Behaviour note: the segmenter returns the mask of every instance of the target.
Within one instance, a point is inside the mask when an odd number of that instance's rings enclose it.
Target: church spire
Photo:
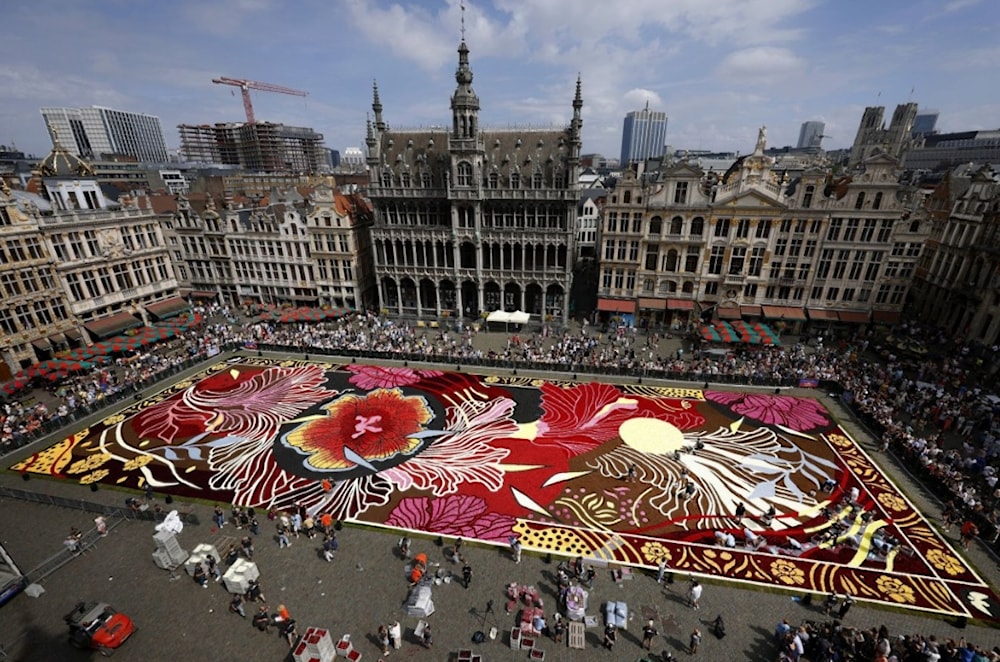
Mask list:
[[[374,113],[376,127],[379,131],[383,131],[385,127],[382,114],[383,107],[380,100],[377,84],[377,82],[373,80],[373,98],[372,109]]]
[[[582,94],[582,81],[579,73],[576,83],[575,97],[572,104],[573,108],[573,112],[572,127],[574,132],[578,137],[582,126],[582,115],[581,113],[583,105]]]
[[[473,74],[469,61],[469,51],[464,36],[464,2],[462,8],[462,38],[458,47],[459,61],[455,76],[457,87],[452,99],[451,106],[453,113],[453,120],[452,137],[458,139],[469,139],[477,137],[478,123],[479,100],[472,87]]]

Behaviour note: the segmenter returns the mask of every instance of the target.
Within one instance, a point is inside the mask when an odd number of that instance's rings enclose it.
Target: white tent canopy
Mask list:
[[[510,312],[498,311],[490,312],[485,321],[512,324],[525,324],[529,322],[530,316],[528,313],[521,311]]]

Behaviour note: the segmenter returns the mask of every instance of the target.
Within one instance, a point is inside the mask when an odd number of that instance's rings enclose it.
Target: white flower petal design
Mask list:
[[[512,417],[515,402],[507,397],[488,401],[466,400],[448,411],[449,433],[435,440],[428,448],[385,474],[401,491],[413,487],[432,491],[436,497],[457,493],[460,483],[479,483],[494,491],[501,490],[505,474],[500,464],[509,454],[509,450],[494,446],[492,442],[512,436],[518,429]]]
[[[704,447],[694,452],[681,452],[676,456],[643,453],[624,445],[587,463],[604,475],[615,479],[626,474],[631,465],[635,464],[638,482],[656,487],[655,494],[649,500],[650,505],[680,528],[705,528],[728,525],[729,517],[739,502],[744,502],[750,515],[762,515],[773,504],[779,516],[772,524],[776,528],[784,528],[780,517],[782,513],[796,514],[817,503],[813,497],[802,492],[796,484],[796,477],[818,487],[837,467],[832,462],[803,450],[779,436],[772,429],[760,428],[751,431],[735,430],[726,427],[713,431],[684,434],[687,450],[701,442]],[[696,485],[694,496],[686,499],[683,494],[688,479]]]

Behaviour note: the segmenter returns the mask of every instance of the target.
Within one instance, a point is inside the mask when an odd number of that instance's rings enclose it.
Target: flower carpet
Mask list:
[[[778,395],[636,385],[613,385],[363,365],[243,357],[219,363],[58,442],[9,468],[88,484],[102,483],[265,509],[303,503],[313,512],[330,512],[337,519],[505,546],[516,536],[527,550],[655,569],[662,559],[671,571],[800,591],[847,593],[859,599],[932,612],[995,620],[1000,603],[996,594],[815,400]]]

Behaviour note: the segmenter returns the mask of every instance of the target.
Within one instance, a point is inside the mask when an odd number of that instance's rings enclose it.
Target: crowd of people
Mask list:
[[[797,384],[809,379],[843,394],[843,399],[882,441],[882,449],[893,451],[919,469],[944,494],[947,522],[973,521],[987,542],[996,543],[1000,526],[1000,478],[993,467],[1000,452],[1000,400],[984,388],[983,377],[990,374],[990,349],[961,343],[914,324],[896,327],[894,335],[912,338],[933,338],[941,353],[921,355],[901,352],[882,330],[871,328],[845,338],[825,337],[784,346],[743,347],[727,352],[708,351],[693,334],[682,348],[666,354],[658,336],[627,328],[556,330],[545,327],[533,333],[507,334],[501,348],[487,348],[476,337],[487,330],[461,321],[446,329],[432,329],[367,313],[319,323],[278,324],[268,320],[241,322],[219,307],[202,310],[207,319],[222,320],[184,332],[160,345],[124,354],[86,374],[71,377],[48,387],[48,405],[31,397],[5,402],[0,409],[0,452],[7,452],[71,421],[77,412],[93,410],[198,360],[202,360],[230,347],[287,347],[302,351],[375,353],[449,363],[478,362],[585,373],[612,369],[637,376],[666,376],[694,381]],[[915,635],[892,638],[882,631],[846,628],[837,619],[828,623],[810,623],[775,634],[784,655],[796,660],[800,649],[815,659],[884,659],[1000,660],[1000,654],[979,651],[970,643]],[[280,513],[275,521],[281,535],[309,534],[309,521],[285,523]],[[232,520],[257,534],[257,521],[235,512]],[[235,550],[237,555],[253,556],[252,541]],[[330,523],[311,522],[318,531]]]
[[[855,661],[896,662],[1000,662],[1000,649],[988,650],[964,639],[944,638],[940,642],[936,636],[917,633],[892,635],[884,625],[877,628],[850,627],[843,624],[840,618],[820,622],[808,620],[797,627],[790,625],[787,619],[782,620],[775,629],[774,638],[780,650],[778,662],[796,662],[803,656],[811,662],[850,662]]]

